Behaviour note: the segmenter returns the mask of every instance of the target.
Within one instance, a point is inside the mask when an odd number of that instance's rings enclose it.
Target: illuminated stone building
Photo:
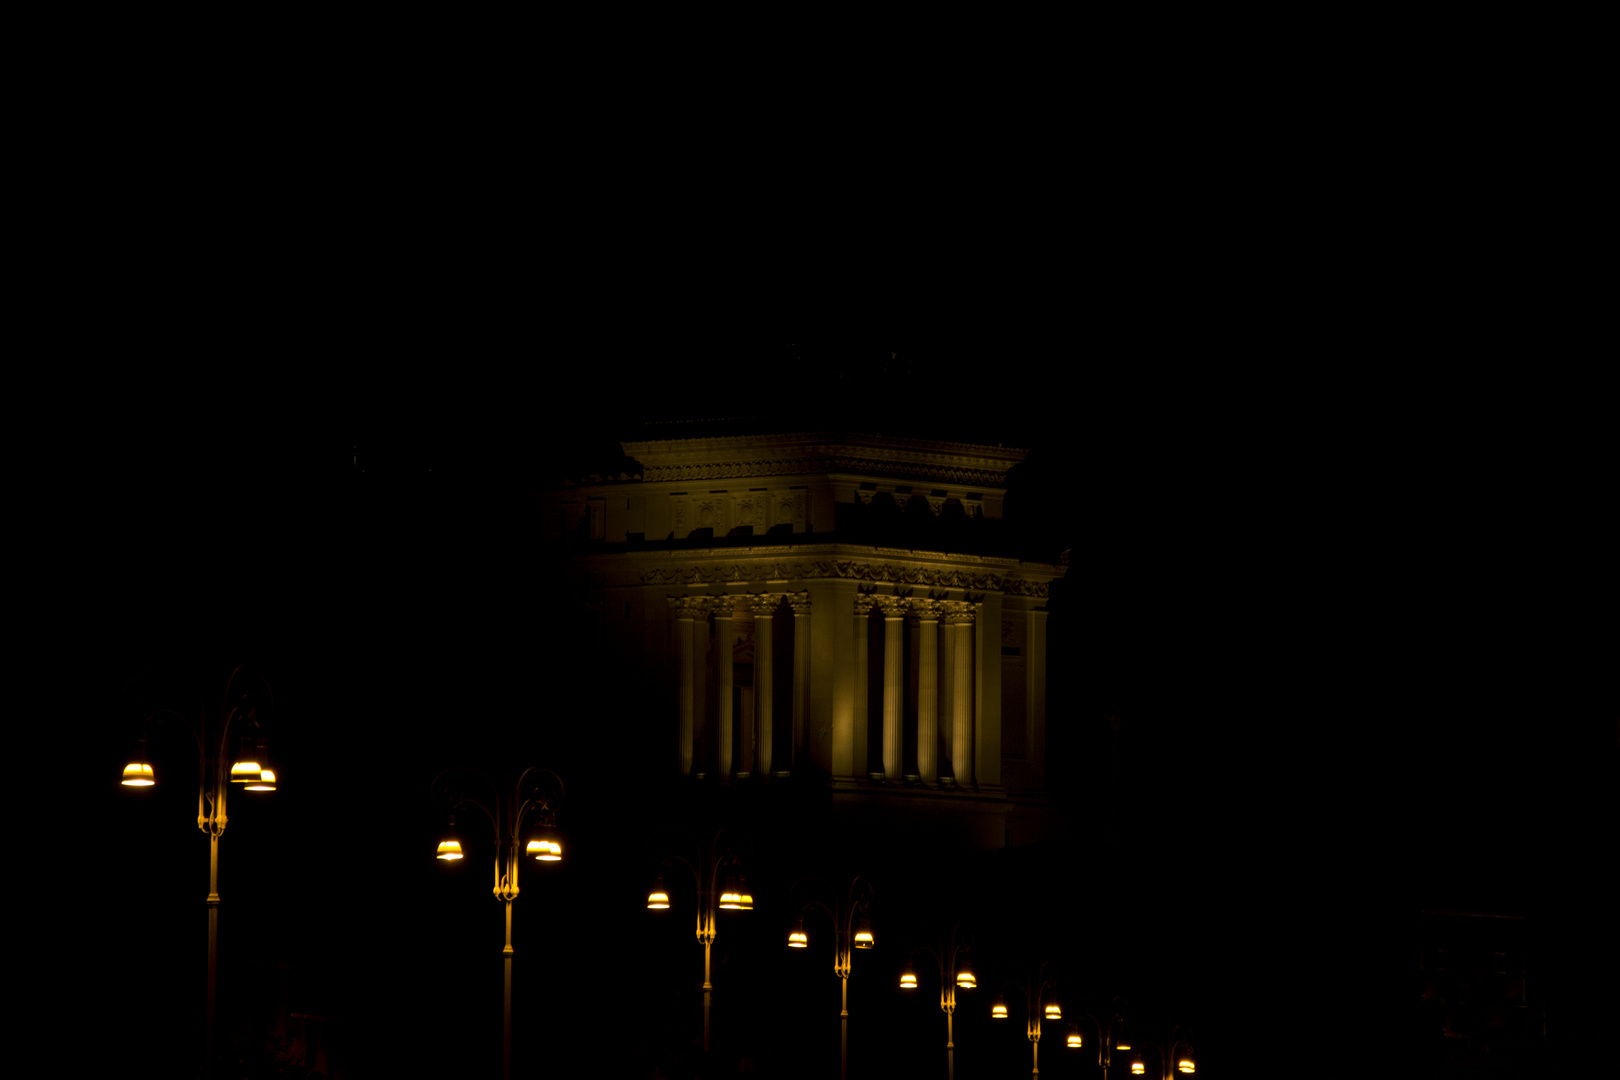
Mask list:
[[[622,470],[552,490],[543,496],[542,543],[567,549],[594,645],[651,673],[659,702],[647,724],[667,750],[668,771],[719,785],[770,784],[792,776],[826,778],[837,812],[856,822],[878,807],[892,824],[897,807],[956,822],[974,848],[998,847],[1039,826],[1045,784],[1047,599],[1064,566],[1024,561],[1008,553],[1002,521],[1008,473],[1028,452],[1006,447],[843,432],[695,435],[676,425],[669,436],[624,442]]]

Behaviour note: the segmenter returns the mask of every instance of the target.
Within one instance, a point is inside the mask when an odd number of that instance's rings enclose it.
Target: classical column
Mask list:
[[[808,708],[810,659],[810,625],[811,615],[809,593],[805,591],[786,595],[794,617],[793,696],[792,700],[793,714],[793,767],[803,763],[806,750],[806,729]]]
[[[694,630],[696,611],[695,597],[671,597],[674,609],[677,662],[678,730],[678,749],[681,775],[691,775],[694,756]]]
[[[781,594],[764,594],[750,597],[755,621],[755,670],[754,674],[755,720],[758,737],[757,771],[762,776],[770,776],[772,767],[773,711],[773,660],[774,614],[781,601]]]
[[[712,712],[710,706],[710,676],[708,668],[711,643],[709,617],[714,610],[714,598],[709,596],[691,597],[693,614],[693,652],[691,670],[693,685],[693,739],[694,749],[693,774],[704,777],[713,772],[715,750],[712,738]]]
[[[973,685],[974,604],[963,601],[944,601],[945,617],[954,628],[954,654],[952,666],[952,718],[951,763],[956,786],[963,788],[971,786],[974,774],[973,761],[975,746],[973,735]]]
[[[883,764],[886,781],[893,783],[901,782],[903,761],[902,698],[905,674],[903,653],[903,623],[909,604],[906,599],[899,597],[879,597],[877,601],[884,619],[883,690]]]
[[[912,609],[917,619],[918,639],[917,759],[920,778],[924,784],[938,785],[938,629],[942,608],[939,600],[921,599],[912,601]]]
[[[855,653],[853,713],[854,775],[863,781],[869,778],[870,765],[868,761],[869,731],[868,701],[869,687],[869,619],[876,602],[875,596],[868,594],[858,594],[854,601],[854,645]]]
[[[734,717],[732,696],[734,676],[733,661],[734,632],[733,597],[716,597],[715,618],[715,658],[718,752],[718,778],[721,783],[729,783],[732,771],[733,754],[732,726]]]

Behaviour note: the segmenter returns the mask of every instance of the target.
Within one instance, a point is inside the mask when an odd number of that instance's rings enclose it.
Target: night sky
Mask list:
[[[870,875],[879,891],[880,949],[857,955],[851,987],[853,1075],[903,1075],[916,1053],[931,1071],[944,1043],[935,977],[924,961],[915,1002],[892,990],[907,938],[963,918],[976,925],[983,987],[1057,956],[1090,1009],[1122,990],[1155,1024],[1192,1023],[1211,1077],[1297,1074],[1298,1054],[1331,1054],[1313,1075],[1355,1074],[1350,1063],[1396,1054],[1416,975],[1406,923],[1421,903],[1508,905],[1579,934],[1596,909],[1597,839],[1612,828],[1615,718],[1591,707],[1590,678],[1612,662],[1612,616],[1599,619],[1613,564],[1597,559],[1593,431],[1550,417],[1579,385],[1526,400],[1478,378],[1388,381],[1351,366],[1287,375],[1211,363],[1174,369],[1103,359],[1050,333],[1028,341],[987,332],[880,344],[618,341],[581,335],[546,357],[440,372],[383,365],[289,386],[268,361],[213,395],[139,377],[106,391],[72,451],[84,470],[66,546],[87,568],[70,620],[85,663],[71,674],[75,707],[90,710],[94,975],[99,1044],[142,1046],[155,1075],[187,1075],[200,1052],[208,843],[195,826],[194,751],[172,721],[149,744],[164,785],[137,796],[114,783],[148,699],[211,720],[230,667],[247,662],[274,685],[273,744],[283,788],[261,802],[234,793],[221,852],[221,1022],[241,1026],[286,964],[291,1010],[341,1018],[349,1075],[490,1075],[499,1067],[500,905],[491,897],[488,841],[452,874],[434,860],[429,779],[447,765],[555,768],[569,789],[559,822],[573,847],[562,868],[525,869],[516,909],[515,1075],[554,1052],[604,1063],[598,1075],[639,1076],[698,1031],[700,962],[687,891],[657,920],[644,910],[650,832],[667,820],[754,825],[756,912],[724,921],[717,951],[716,1031],[783,1075],[830,1075],[837,1058],[837,983],[825,952],[787,956],[782,888],[799,874]],[[723,415],[824,416],[881,430],[1031,446],[1008,499],[1008,534],[1028,558],[1072,550],[1070,571],[1052,600],[1048,771],[1069,832],[1064,844],[958,860],[946,851],[829,851],[815,791],[692,794],[670,787],[660,755],[610,735],[625,715],[662,708],[661,691],[583,654],[552,553],[538,549],[533,498],[548,478],[609,462],[636,419],[699,419]],[[962,1076],[1028,1067],[1021,1031],[990,1030],[987,991],[962,996],[956,1037]],[[1042,1074],[1090,1075],[1067,1061],[1048,1027]],[[905,396],[948,375],[959,389]],[[1110,750],[1109,715],[1124,718],[1117,755]]]

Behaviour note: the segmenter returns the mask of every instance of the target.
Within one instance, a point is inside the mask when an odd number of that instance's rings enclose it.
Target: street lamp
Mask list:
[[[1131,1035],[1131,1042],[1136,1045],[1131,1062],[1132,1075],[1146,1075],[1145,1066],[1141,1058],[1140,1047],[1151,1047],[1159,1054],[1161,1080],[1172,1080],[1174,1073],[1191,1074],[1197,1072],[1190,1032],[1184,1025],[1177,1025],[1172,1031],[1167,1044],[1161,1044],[1154,1040],[1136,1035]]]
[[[853,948],[868,949],[875,947],[875,938],[868,913],[874,897],[874,889],[864,877],[858,876],[851,881],[845,901],[840,902],[834,889],[825,882],[815,878],[806,878],[794,883],[789,892],[790,898],[806,883],[820,885],[833,900],[832,906],[812,898],[800,904],[800,913],[788,937],[789,948],[807,948],[808,935],[805,929],[803,915],[812,908],[821,909],[832,922],[835,939],[834,972],[842,981],[841,1032],[841,1080],[848,1080],[848,980],[850,975]]]
[[[664,881],[663,868],[677,863],[691,872],[696,891],[697,928],[696,935],[704,950],[703,1013],[703,1046],[705,1054],[709,1053],[712,985],[711,950],[717,934],[717,910],[752,910],[754,900],[740,869],[740,857],[727,848],[720,847],[720,839],[725,830],[721,829],[714,834],[706,861],[698,843],[689,836],[680,833],[696,854],[695,861],[671,853],[662,859],[656,880],[648,895],[647,906],[648,910],[667,910],[672,903]],[[719,875],[723,869],[726,875],[722,886]]]
[[[468,767],[458,766],[441,771],[430,784],[430,795],[445,803],[449,821],[437,845],[435,857],[455,865],[466,855],[455,825],[455,811],[464,806],[476,806],[486,814],[494,832],[496,847],[493,893],[504,905],[505,922],[502,1069],[503,1080],[510,1078],[512,979],[512,902],[519,893],[518,876],[520,841],[524,858],[533,858],[541,862],[561,862],[564,852],[555,824],[556,808],[564,799],[563,782],[554,771],[532,767],[525,769],[511,788],[510,799],[503,799],[503,790],[485,775]],[[493,807],[467,794],[444,778],[453,773],[469,774],[480,779],[493,795]],[[523,833],[524,819],[532,810],[532,820],[527,833]]]
[[[237,679],[245,669],[239,665],[229,675],[218,713],[220,730],[216,739],[209,740],[206,710],[199,707],[196,727],[181,713],[163,707],[145,716],[137,748],[122,773],[121,786],[145,788],[157,785],[157,773],[146,754],[148,726],[172,716],[181,720],[193,738],[198,752],[199,780],[197,826],[210,838],[210,866],[208,908],[207,986],[205,1013],[205,1076],[212,1078],[215,1070],[218,915],[220,900],[218,889],[219,841],[227,825],[227,795],[233,786],[256,792],[275,791],[276,776],[268,757],[268,740],[262,733],[261,712],[274,708],[274,694],[268,682],[256,673],[244,680],[248,689],[237,688]],[[235,755],[226,755],[232,724],[251,725],[252,733],[240,737]]]
[[[957,932],[963,928],[959,924],[952,929],[948,946],[942,945],[936,940],[937,950],[924,944],[913,950],[913,956],[919,951],[927,952],[936,960],[941,986],[940,1006],[947,1018],[947,1080],[954,1080],[954,1053],[953,1016],[956,1005],[955,993],[957,988],[972,989],[976,988],[976,978],[968,958],[969,936],[964,930],[960,943],[957,939]],[[905,989],[916,989],[917,980],[909,958],[900,979],[900,988]]]
[[[1008,985],[1022,993],[1026,1003],[1026,1034],[1032,1046],[1032,1076],[1039,1078],[1038,1051],[1042,1018],[1059,1022],[1062,1018],[1061,1006],[1055,996],[1057,977],[1055,970],[1048,976],[1048,967],[1055,966],[1049,961],[1043,963],[1033,979],[1027,986],[1016,982],[1003,983],[1003,993],[999,994],[992,1006],[992,1019],[1007,1019],[1009,1014],[1005,1002],[1004,991]]]
[[[1089,1022],[1096,1033],[1096,1043],[1098,1050],[1098,1063],[1106,1080],[1111,1063],[1113,1051],[1132,1051],[1131,1041],[1125,1035],[1127,1003],[1123,997],[1115,996],[1110,1005],[1110,1014],[1106,1024],[1086,1012],[1077,1014],[1076,1020],[1083,1019]],[[1077,1024],[1070,1032],[1067,1045],[1074,1049],[1083,1049],[1083,1038]]]

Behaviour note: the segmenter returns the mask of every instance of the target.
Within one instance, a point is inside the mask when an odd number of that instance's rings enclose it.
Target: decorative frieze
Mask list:
[[[1036,598],[1049,597],[1050,583],[989,572],[862,562],[852,560],[807,560],[802,562],[758,564],[729,563],[668,568],[655,566],[643,572],[642,583],[649,585],[686,585],[721,584],[752,580],[799,580],[832,578],[948,589],[960,589]]]
[[[828,455],[811,457],[742,461],[659,464],[646,466],[642,479],[646,482],[675,482],[745,478],[749,477],[839,473],[891,477],[898,480],[927,481],[972,489],[985,488],[996,489],[1006,487],[1006,470],[975,468],[909,460],[887,460],[848,455]]]

